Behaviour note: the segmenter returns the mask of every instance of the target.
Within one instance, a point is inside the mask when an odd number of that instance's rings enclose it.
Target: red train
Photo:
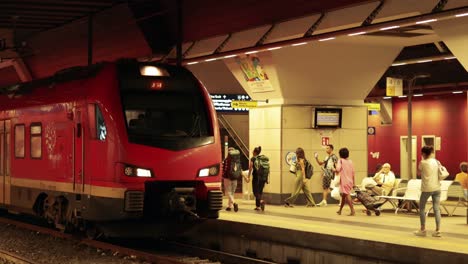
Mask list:
[[[87,67],[77,67],[62,71],[49,78],[0,89],[0,206],[11,211],[34,214],[45,218],[59,227],[82,225],[86,223],[186,214],[217,218],[222,205],[221,183],[220,178],[221,146],[216,114],[208,93],[201,83],[186,69],[171,65],[138,62],[134,60],[121,60],[114,63],[102,63]]]

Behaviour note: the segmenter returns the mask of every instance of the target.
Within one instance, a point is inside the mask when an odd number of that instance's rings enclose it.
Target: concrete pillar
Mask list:
[[[289,172],[289,166],[286,162],[287,152],[294,152],[297,147],[304,148],[307,158],[314,164],[315,171],[310,186],[317,203],[322,199],[321,169],[313,158],[313,153],[318,152],[321,160],[326,157],[321,137],[327,137],[334,146],[336,155],[341,147],[347,147],[350,151],[350,159],[354,162],[356,173],[356,182],[360,182],[367,174],[367,109],[363,104],[363,100],[398,54],[402,47],[386,45],[367,45],[363,43],[347,43],[343,42],[327,43],[317,42],[301,46],[283,48],[273,51],[247,55],[223,61],[237,80],[252,98],[258,100],[269,100],[269,104],[261,102],[258,108],[250,109],[249,120],[249,146],[250,150],[257,146],[262,146],[262,153],[270,157],[270,183],[264,188],[265,196],[269,203],[279,204],[293,191],[294,175]],[[313,116],[315,107],[334,107],[342,109],[342,128],[322,129],[313,128]]]

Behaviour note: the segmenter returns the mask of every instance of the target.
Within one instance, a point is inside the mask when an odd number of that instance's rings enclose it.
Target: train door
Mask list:
[[[80,107],[76,107],[74,112],[75,120],[74,132],[73,141],[73,148],[74,162],[73,166],[74,170],[73,172],[74,178],[74,193],[85,193],[85,181],[84,158],[84,130],[82,121],[85,119],[83,118],[84,112]]]
[[[11,182],[10,175],[10,143],[11,137],[10,129],[11,125],[10,120],[2,120],[0,123],[0,205],[5,205],[10,204],[10,187],[11,189],[10,180]]]

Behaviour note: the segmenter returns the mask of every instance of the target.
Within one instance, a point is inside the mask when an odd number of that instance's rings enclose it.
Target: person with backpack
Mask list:
[[[318,160],[318,155],[319,154],[315,153],[315,158],[317,163],[321,166],[323,165],[322,170],[323,170],[322,177],[323,198],[322,201],[316,206],[327,206],[327,197],[331,190],[330,191],[330,186],[331,182],[334,178],[334,177],[336,170],[336,165],[338,161],[338,157],[333,153],[334,148],[332,144],[328,144],[326,147],[326,152],[328,156],[322,161]]]
[[[228,196],[228,206],[225,211],[230,211],[233,209],[236,213],[238,210],[238,205],[235,201],[234,195],[237,187],[237,180],[241,177],[242,171],[240,160],[240,151],[232,147],[228,147],[228,154],[227,158],[223,162],[223,170],[222,175],[225,192]]]
[[[307,183],[311,178],[313,174],[313,168],[310,162],[306,159],[304,150],[299,147],[296,151],[296,155],[297,157],[295,175],[296,175],[294,191],[292,192],[291,196],[284,201],[286,207],[294,207],[292,206],[299,195],[301,190],[303,191],[306,197],[307,201],[307,207],[312,207],[316,206],[315,202],[312,196]]]
[[[260,155],[261,151],[261,146],[259,146],[253,149],[253,157],[250,159],[248,175],[246,179],[246,183],[250,181],[250,175],[252,175],[252,187],[255,198],[256,206],[254,210],[258,211],[260,210],[265,211],[265,202],[263,199],[263,190],[265,185],[268,181],[269,171],[269,161],[268,157],[264,155]]]

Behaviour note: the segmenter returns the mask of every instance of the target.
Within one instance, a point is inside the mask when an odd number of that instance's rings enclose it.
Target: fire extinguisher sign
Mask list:
[[[324,146],[328,145],[329,143],[329,137],[321,137],[321,145]]]

